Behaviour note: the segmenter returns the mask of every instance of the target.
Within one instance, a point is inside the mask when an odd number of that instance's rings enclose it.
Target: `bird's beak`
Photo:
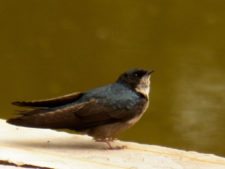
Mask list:
[[[147,71],[147,75],[151,75],[154,71],[155,72],[154,70],[149,70],[151,71]]]

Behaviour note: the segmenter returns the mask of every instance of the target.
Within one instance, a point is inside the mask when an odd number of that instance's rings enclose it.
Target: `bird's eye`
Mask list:
[[[137,77],[140,75],[138,73],[134,73],[134,76]]]

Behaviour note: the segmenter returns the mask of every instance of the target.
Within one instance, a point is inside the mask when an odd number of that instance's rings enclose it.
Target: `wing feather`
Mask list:
[[[131,111],[124,108],[118,108],[114,109],[114,108],[101,102],[95,99],[92,99],[85,102],[72,104],[64,107],[59,108],[39,109],[41,108],[31,110],[30,112],[24,113],[20,116],[9,120],[7,122],[17,125],[29,127],[48,128],[57,129],[61,128],[68,129],[73,129],[78,131],[82,131],[88,129],[102,125],[126,120],[132,118],[135,114]]]
[[[12,102],[12,104],[17,106],[24,107],[55,107],[60,106],[71,103],[79,99],[84,93],[79,92],[75,92],[77,93],[74,93],[66,95],[63,96],[50,99],[43,100],[31,101],[18,101]]]
[[[96,127],[102,125],[116,122],[128,120],[137,115],[134,112],[134,111],[126,109],[126,107],[114,108],[111,106],[100,103],[96,101],[95,101],[83,107],[75,112],[74,111],[75,116],[79,118],[79,119],[83,122],[78,125],[77,125],[75,129],[78,130],[84,130],[89,128]]]

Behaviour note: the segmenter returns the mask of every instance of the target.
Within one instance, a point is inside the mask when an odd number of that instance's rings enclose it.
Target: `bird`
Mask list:
[[[108,145],[108,149],[121,149],[126,147],[122,146],[113,147],[111,144],[117,137],[122,132],[133,126],[137,122],[139,121],[148,107],[149,103],[150,83],[151,74],[155,71],[151,70],[151,71],[140,68],[132,69],[125,72],[120,75],[115,82],[83,92],[77,92],[54,98],[42,100],[26,101],[16,101],[11,104],[25,108],[19,114],[18,116],[8,119],[7,122],[14,125],[33,128],[54,129],[56,130],[61,129],[69,129],[92,136],[95,141],[104,142]]]

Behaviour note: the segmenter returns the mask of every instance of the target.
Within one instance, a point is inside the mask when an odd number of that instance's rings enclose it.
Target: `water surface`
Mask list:
[[[1,111],[0,118],[7,118],[13,115],[16,108],[10,105],[11,101],[18,100],[42,99],[61,95],[76,91],[84,91],[102,85],[113,82],[121,72],[134,67],[141,67],[155,70],[152,80],[151,102],[150,107],[140,122],[127,132],[121,135],[120,139],[150,144],[154,144],[217,154],[225,156],[224,144],[225,140],[225,75],[225,19],[225,1],[178,0],[166,1],[132,1],[128,0],[120,1],[89,0],[84,2],[51,0],[41,1],[20,0],[0,1],[0,75],[1,79],[0,88]]]

